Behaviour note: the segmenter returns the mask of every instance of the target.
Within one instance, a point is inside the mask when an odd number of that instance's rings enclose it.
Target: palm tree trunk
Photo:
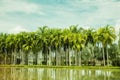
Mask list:
[[[11,54],[11,64],[13,64],[13,51]]]
[[[44,61],[43,65],[47,65],[47,52],[45,52],[43,56],[44,56]]]
[[[63,52],[62,47],[60,47],[59,56],[59,64],[61,67],[62,63],[62,50]]]
[[[65,65],[67,65],[67,52],[65,50]]]
[[[43,65],[47,65],[47,56],[48,52],[45,46],[42,50],[43,59],[42,63]]]
[[[60,47],[59,49],[55,51],[55,55],[56,59],[55,58],[56,62],[56,66],[60,65],[60,56],[61,58],[60,53]]]
[[[49,50],[47,50],[46,59],[47,63],[46,61],[47,65],[49,65],[49,54],[48,56]]]
[[[93,47],[91,49],[92,57],[92,61],[91,61],[93,66],[95,66],[95,61],[96,63],[95,58],[94,48],[94,44]]]
[[[109,66],[109,59],[108,50],[108,46],[106,46],[106,50],[107,56],[107,66]]]
[[[104,49],[104,45],[103,47],[103,64],[105,67],[105,56]]]
[[[25,65],[28,65],[28,53],[25,53]]]
[[[58,66],[58,53],[56,49],[55,52],[55,65]]]
[[[21,60],[20,58],[21,62],[22,66],[25,62],[24,61],[25,57],[24,59],[24,55],[23,51],[20,51]]]
[[[7,60],[6,62],[7,58],[7,54],[5,53],[4,63],[5,62],[4,64],[6,65]]]
[[[80,55],[78,51],[77,53],[77,66],[79,66],[79,65],[80,57],[79,59]]]
[[[61,65],[61,48],[59,47],[58,52],[58,56],[57,54],[58,58],[57,56],[58,60],[58,65]]]
[[[78,56],[78,66],[81,66],[81,51],[79,51]]]
[[[77,67],[77,60],[78,54],[76,50],[75,51],[74,55],[75,53],[75,64]]]
[[[49,48],[49,59],[48,63],[50,64],[47,65],[51,65],[51,48]]]
[[[11,56],[12,60],[11,58],[11,64],[15,65],[15,52],[13,51]]]
[[[69,66],[71,66],[71,60],[70,51],[70,47],[69,47],[68,51],[68,55],[69,61],[68,59],[69,63]]]
[[[34,61],[35,59],[34,64],[37,65],[38,63],[38,53],[35,53],[35,57]]]
[[[96,61],[94,50],[94,46],[95,48],[94,44],[92,50],[93,56],[93,60],[92,63],[94,67],[96,63]]]
[[[66,58],[65,62],[66,60],[66,66],[68,66],[68,59],[69,61],[68,57],[69,59],[68,50],[67,48],[65,52]]]
[[[14,55],[13,61],[14,66],[15,65],[16,59],[16,52],[14,52],[13,57]]]
[[[14,50],[14,66],[16,64],[17,60],[17,52],[18,51]]]

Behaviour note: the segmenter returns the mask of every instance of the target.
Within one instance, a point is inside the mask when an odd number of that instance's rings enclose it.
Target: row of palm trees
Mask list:
[[[32,32],[23,32],[16,34],[11,34],[1,33],[0,36],[0,60],[1,64],[26,64],[26,65],[30,63],[30,60],[32,60],[32,64],[38,65],[57,65],[55,66],[61,65],[65,65],[69,66],[74,65],[78,66],[85,65],[91,65],[89,64],[95,65],[95,64],[98,60],[102,62],[100,63],[105,66],[105,65],[109,65],[110,61],[110,54],[109,50],[116,39],[116,36],[114,27],[107,25],[96,30],[92,28],[86,29],[80,27],[76,25],[73,25],[68,28],[63,29],[55,28],[48,28],[47,26],[39,27],[40,28],[36,31]]]

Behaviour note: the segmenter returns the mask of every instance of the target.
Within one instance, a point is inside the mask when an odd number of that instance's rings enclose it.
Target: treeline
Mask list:
[[[48,28],[47,26],[39,27],[37,31],[31,32],[21,32],[17,34],[13,34],[1,33],[0,36],[0,64],[11,64],[31,65],[29,64],[38,65],[51,65],[62,66],[60,65],[72,66],[93,65],[91,66],[100,65],[106,66],[105,65],[111,66],[110,65],[116,66],[120,66],[120,38],[116,44],[115,41],[117,38],[117,36],[120,37],[120,35],[116,35],[115,30],[113,26],[107,25],[103,27],[98,28],[97,30],[92,28],[86,29],[80,27],[75,25],[73,25],[68,28],[63,29],[55,28]]]

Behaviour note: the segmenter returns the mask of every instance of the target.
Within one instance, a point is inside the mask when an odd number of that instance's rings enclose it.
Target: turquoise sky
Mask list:
[[[108,24],[115,26],[116,30],[117,28],[117,31],[120,25],[120,0],[0,0],[0,32],[7,32],[11,33],[12,32],[16,33],[20,31],[32,31],[37,30],[38,27],[46,25],[50,27],[56,27],[63,28],[68,27],[71,25],[77,25],[85,27],[83,28],[93,27],[97,28],[98,27],[104,26]]]

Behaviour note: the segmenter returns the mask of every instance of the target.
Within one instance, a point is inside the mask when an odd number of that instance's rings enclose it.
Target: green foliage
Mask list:
[[[70,53],[70,49],[74,51],[73,55],[75,55],[77,53],[81,52],[82,57],[79,55],[82,59],[83,60],[93,60],[95,59],[100,60],[97,58],[101,58],[102,48],[103,46],[104,50],[105,48],[104,53],[105,58],[106,56],[111,57],[108,59],[112,60],[111,58],[114,57],[116,58],[120,50],[120,45],[117,49],[116,47],[112,45],[115,40],[116,40],[115,28],[109,25],[100,28],[96,30],[91,28],[87,29],[82,28],[77,25],[73,25],[68,28],[63,29],[53,28],[48,28],[47,26],[39,27],[37,31],[33,32],[23,32],[16,34],[7,34],[1,33],[0,36],[0,54],[2,54],[6,53],[12,55],[12,52],[17,52],[17,55],[21,51],[25,53],[33,52],[34,54],[38,54],[39,51],[41,51],[44,56],[47,62],[47,59],[51,51],[55,52],[56,51],[55,56],[57,56],[56,54],[59,54],[59,56],[65,56],[63,55],[64,53],[67,57],[69,56],[68,53]],[[62,53],[60,50],[61,48],[64,49]],[[107,56],[107,50],[108,48],[108,52],[109,56],[108,54]],[[119,39],[119,44],[120,44],[120,40]],[[100,47],[99,45],[103,44]],[[116,44],[117,45],[118,47],[118,44]],[[111,47],[113,46],[113,48]],[[106,57],[105,59],[106,61]],[[113,61],[114,63],[114,60]]]
[[[112,65],[115,66],[120,66],[120,58],[118,57],[112,60]]]

